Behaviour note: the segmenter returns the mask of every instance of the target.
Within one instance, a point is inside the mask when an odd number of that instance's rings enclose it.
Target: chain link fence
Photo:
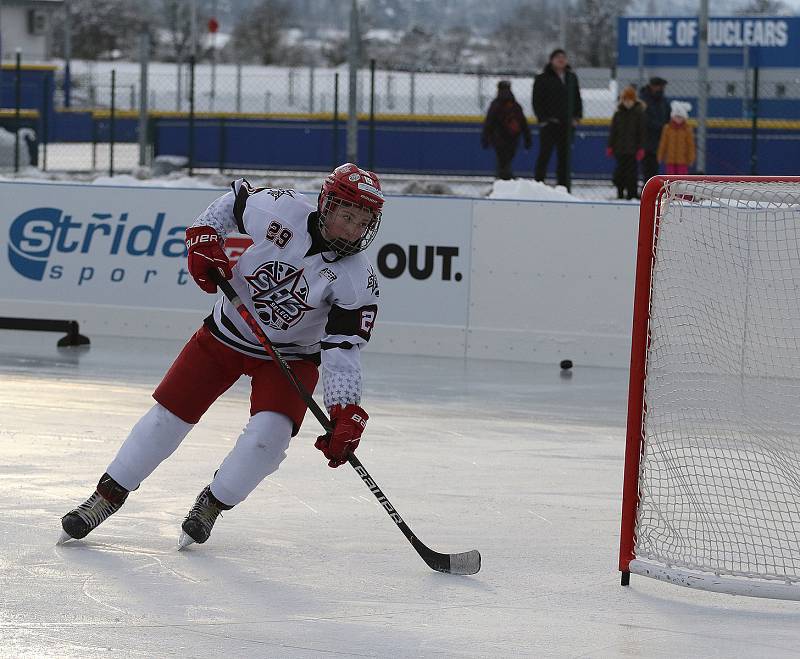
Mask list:
[[[345,157],[349,73],[345,65],[336,68],[239,66],[232,64],[149,63],[144,95],[140,62],[72,62],[68,76],[63,64],[46,67],[4,65],[0,73],[0,125],[32,154],[28,161],[17,156],[0,160],[0,167],[18,169],[28,166],[57,171],[114,173],[134,170],[140,163],[151,164],[154,155],[182,154],[189,168],[237,169],[324,169]],[[533,131],[532,153],[516,155],[519,175],[531,178],[541,142],[531,98],[534,75],[481,71],[456,74],[425,71],[394,71],[363,68],[357,72],[356,106],[361,128],[359,137],[369,166],[390,171],[424,171],[434,174],[489,174],[493,168],[492,156],[480,148],[481,127],[500,80],[507,80]],[[666,98],[691,103],[689,118],[697,139],[697,149],[708,173],[773,173],[787,144],[796,146],[800,137],[800,76],[751,66],[711,73],[705,119],[698,126],[698,85],[696,78],[672,76],[667,81]],[[570,138],[568,178],[610,179],[613,166],[604,156],[610,123],[622,88],[630,84],[640,88],[654,72],[643,69],[618,71],[615,78],[609,69],[577,69],[583,113]],[[309,134],[318,136],[305,147],[326,152],[315,164],[291,157],[292,138]],[[248,147],[273,154],[263,160],[245,153]],[[460,140],[448,162],[448,139]],[[546,175],[553,177],[557,162],[554,156]],[[403,132],[412,128],[420,134],[412,138]]]

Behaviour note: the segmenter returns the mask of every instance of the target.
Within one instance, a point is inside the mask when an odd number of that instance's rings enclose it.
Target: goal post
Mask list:
[[[800,600],[800,177],[657,176],[647,182],[642,193],[636,270],[619,565],[624,586],[633,573],[688,587],[735,594]]]

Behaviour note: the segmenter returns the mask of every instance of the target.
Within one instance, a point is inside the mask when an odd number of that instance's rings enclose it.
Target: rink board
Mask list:
[[[369,349],[379,352],[549,362],[567,358],[586,365],[626,366],[629,353],[638,208],[632,204],[517,201],[389,195],[379,236],[367,253],[378,274],[381,287],[380,321]],[[79,320],[82,333],[180,339],[198,327],[213,301],[194,285],[185,268],[183,230],[222,190],[23,183],[0,183],[3,214],[1,276],[6,283],[1,296],[7,316]],[[246,246],[246,237],[233,235],[227,244],[231,257]]]

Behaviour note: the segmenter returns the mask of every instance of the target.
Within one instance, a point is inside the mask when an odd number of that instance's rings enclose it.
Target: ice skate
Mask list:
[[[182,524],[182,532],[178,542],[178,549],[181,550],[193,543],[203,544],[208,539],[217,518],[223,510],[229,510],[233,507],[222,503],[211,493],[210,486],[206,486],[198,496],[193,506]]]
[[[62,544],[72,539],[82,539],[109,517],[120,509],[130,493],[106,473],[102,476],[94,493],[83,503],[65,515],[61,520],[62,532],[56,544]]]

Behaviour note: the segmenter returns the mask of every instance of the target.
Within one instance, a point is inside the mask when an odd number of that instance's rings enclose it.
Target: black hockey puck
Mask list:
[[[573,364],[572,360],[567,359],[560,361],[560,368],[563,370],[568,370],[572,368]]]

